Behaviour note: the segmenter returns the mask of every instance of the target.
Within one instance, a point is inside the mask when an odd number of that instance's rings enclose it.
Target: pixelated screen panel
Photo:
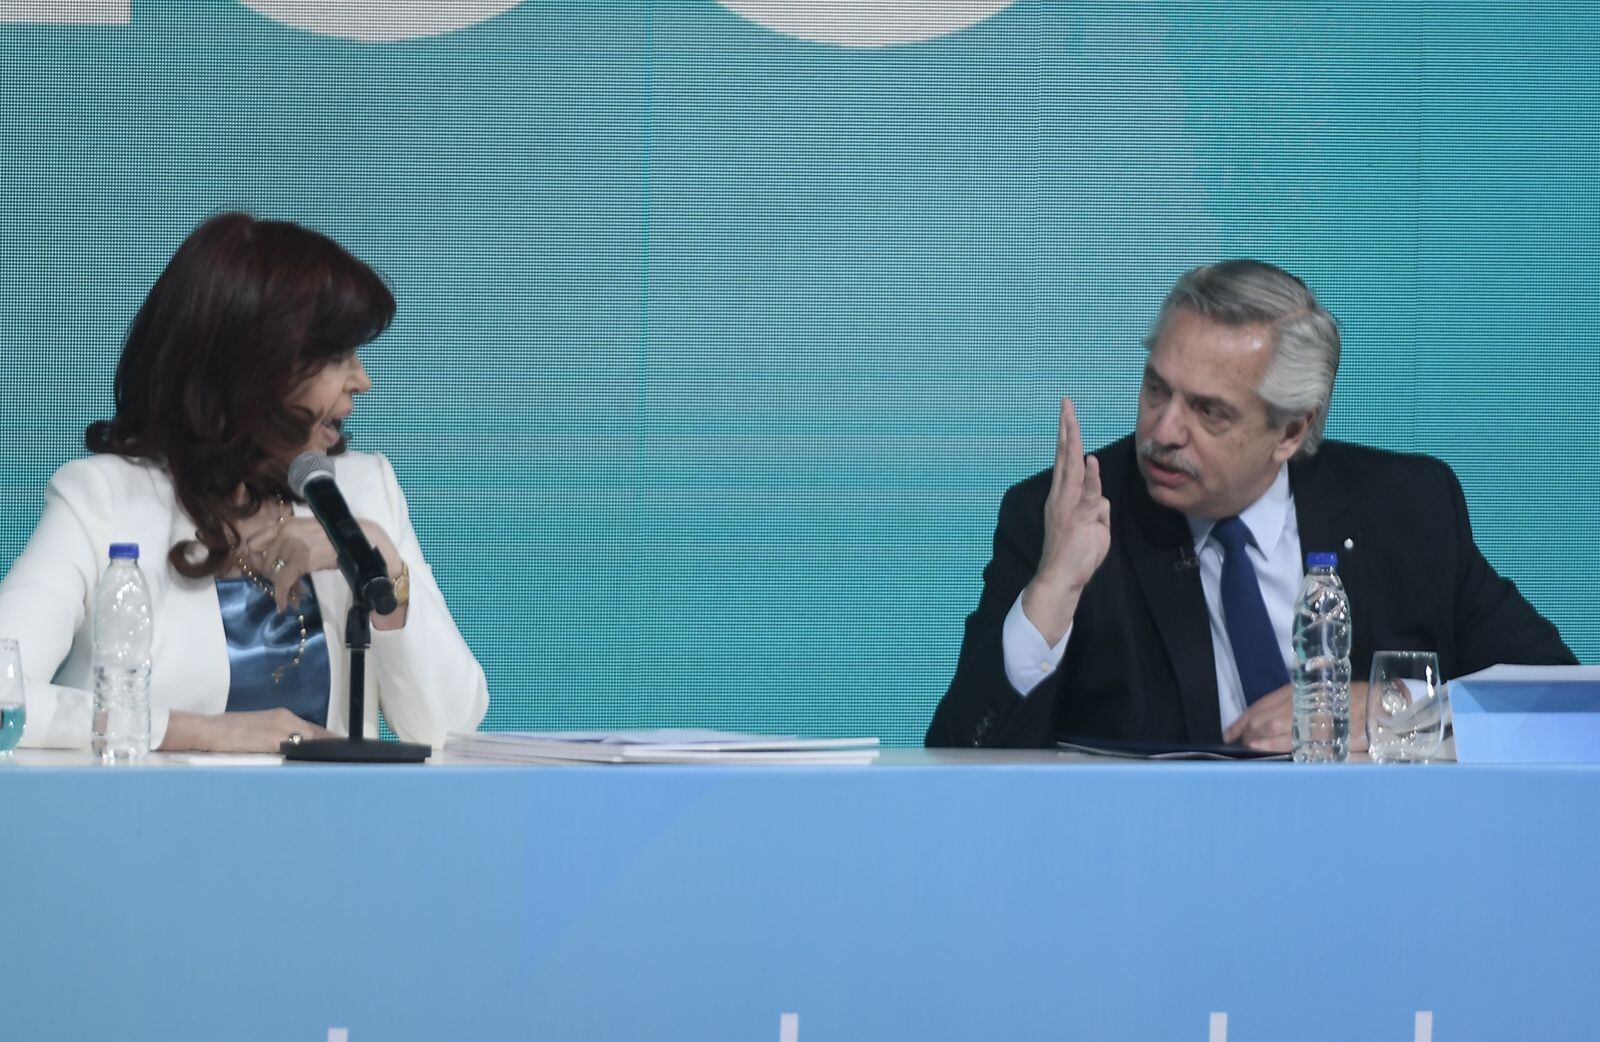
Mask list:
[[[33,527],[49,473],[80,450],[83,425],[106,414],[120,335],[166,258],[197,221],[225,207],[299,220],[333,235],[389,276],[401,303],[394,329],[364,352],[376,383],[353,420],[354,444],[390,455],[447,598],[491,680],[490,729],[697,724],[916,743],[950,674],[1005,486],[1050,463],[1059,394],[1074,395],[1092,446],[1130,429],[1145,326],[1173,276],[1219,256],[1261,256],[1301,274],[1343,322],[1346,349],[1329,434],[1446,458],[1463,478],[1482,548],[1558,625],[1583,660],[1600,652],[1590,577],[1596,573],[1596,296],[1597,16],[1584,4],[1544,10],[1397,3],[1348,14],[1321,5],[1054,3],[856,5],[851,21],[817,4],[587,4],[0,3],[0,203],[7,249],[1,268],[0,562],[14,558]]]

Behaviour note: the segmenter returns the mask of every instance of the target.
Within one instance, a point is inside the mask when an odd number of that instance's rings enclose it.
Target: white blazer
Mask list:
[[[92,597],[112,542],[136,542],[152,600],[154,618],[151,679],[152,749],[163,741],[171,709],[213,714],[225,711],[230,684],[230,665],[215,580],[182,578],[166,561],[170,547],[195,537],[195,525],[176,502],[170,476],[158,465],[103,453],[64,464],[51,479],[39,525],[0,586],[0,634],[19,640],[25,678],[26,724],[23,745],[76,748],[89,745],[92,713]],[[365,735],[376,738],[378,709],[400,738],[438,745],[449,731],[473,731],[486,714],[488,695],[484,672],[461,636],[423,555],[389,460],[380,454],[352,452],[333,458],[336,478],[354,516],[378,523],[389,533],[410,569],[410,601],[404,628],[373,632],[365,674]],[[340,572],[331,570],[311,574],[330,654],[329,730],[348,734],[348,661],[342,635],[352,595]],[[308,506],[295,504],[296,516],[309,516]]]

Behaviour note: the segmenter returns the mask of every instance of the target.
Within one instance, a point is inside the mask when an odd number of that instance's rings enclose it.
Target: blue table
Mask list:
[[[0,1038],[399,1042],[410,1039],[833,1042],[957,1039],[1143,1040],[1179,1042],[1588,1040],[1600,1036],[1600,1000],[1592,983],[1597,920],[1595,850],[1600,768],[1242,764],[1080,764],[1038,755],[889,753],[873,767],[182,767],[98,768],[60,757],[0,768],[0,792],[11,827],[1,867],[11,909],[0,937]]]

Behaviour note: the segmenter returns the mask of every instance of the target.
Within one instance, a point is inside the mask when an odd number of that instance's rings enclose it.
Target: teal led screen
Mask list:
[[[174,247],[205,216],[230,207],[303,222],[336,237],[390,278],[401,306],[392,331],[363,352],[376,388],[356,405],[352,443],[391,457],[445,594],[490,680],[489,729],[699,725],[916,743],[950,676],[1004,487],[1050,463],[1059,395],[1074,395],[1092,447],[1131,429],[1145,326],[1174,276],[1197,263],[1241,254],[1279,263],[1305,278],[1342,322],[1346,347],[1328,434],[1444,458],[1462,476],[1482,549],[1559,627],[1582,661],[1600,659],[1597,297],[1600,257],[1600,20],[1591,4],[865,3],[349,3],[0,1],[0,431],[0,568],[25,544],[51,471],[81,451],[84,424],[109,414],[111,374],[126,324]]]

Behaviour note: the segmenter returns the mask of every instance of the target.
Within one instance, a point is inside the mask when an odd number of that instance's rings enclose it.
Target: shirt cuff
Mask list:
[[[1004,663],[1008,680],[1019,695],[1026,696],[1042,681],[1053,673],[1059,665],[1071,633],[1071,626],[1055,645],[1049,645],[1025,614],[1020,593],[1005,620],[1002,632]]]

